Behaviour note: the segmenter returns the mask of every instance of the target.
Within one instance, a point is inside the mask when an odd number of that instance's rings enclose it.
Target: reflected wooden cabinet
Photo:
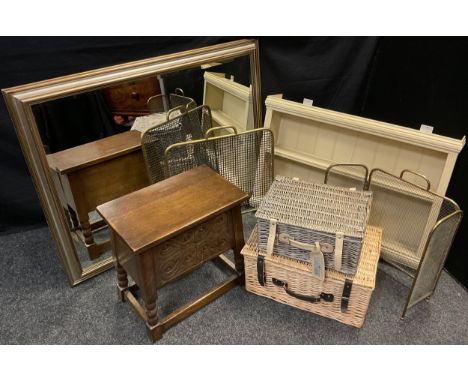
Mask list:
[[[136,131],[129,131],[55,153],[47,155],[47,160],[58,195],[62,206],[70,220],[70,227],[74,238],[85,245],[90,259],[95,259],[110,248],[108,240],[97,242],[94,237],[93,232],[103,226],[102,221],[92,222],[89,215],[98,205],[135,191],[149,185],[141,147],[140,133]]]
[[[142,80],[129,82],[115,86],[108,87],[102,90],[102,92],[111,112],[115,115],[128,115],[135,116],[148,114],[149,110],[147,106],[147,102],[148,98],[161,93],[159,82],[156,78]]]

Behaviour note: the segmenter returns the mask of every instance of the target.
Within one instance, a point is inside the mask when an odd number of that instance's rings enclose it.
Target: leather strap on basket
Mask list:
[[[348,309],[349,300],[351,293],[352,285],[352,281],[348,279],[345,279],[345,281],[341,299],[341,312],[345,313]]]
[[[339,272],[341,271],[342,265],[342,255],[343,249],[344,233],[342,232],[337,232],[336,235],[335,243],[334,260],[334,269]]]
[[[265,264],[265,260],[264,256],[260,255],[258,255],[257,258],[257,277],[258,281],[261,286],[264,286],[266,282]]]
[[[285,233],[278,234],[278,241],[283,243],[288,244],[294,247],[305,250],[310,252],[310,262],[312,266],[312,276],[317,279],[321,281],[325,280],[325,268],[324,257],[320,245],[318,241],[313,244],[304,243],[295,240],[289,235]]]
[[[266,251],[267,255],[272,255],[276,236],[276,232],[277,220],[272,218],[269,222],[269,234],[267,242],[267,246]]]
[[[323,293],[323,292],[318,295],[305,295],[299,294],[288,289],[288,285],[287,282],[275,278],[271,278],[274,285],[281,287],[283,287],[284,291],[289,295],[295,298],[305,301],[313,303],[317,303],[323,300],[327,302],[333,302],[334,298],[334,295],[332,294]]]

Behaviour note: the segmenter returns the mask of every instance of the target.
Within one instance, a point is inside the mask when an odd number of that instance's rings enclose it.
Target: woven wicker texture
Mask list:
[[[167,178],[168,174],[165,172],[164,159],[166,148],[173,144],[193,139],[200,139],[211,126],[212,122],[211,117],[211,112],[208,106],[203,105],[186,112],[185,112],[170,120],[145,131],[141,138],[143,152],[148,173],[151,183],[155,183]],[[188,154],[186,148],[181,147],[174,150],[173,155],[179,158],[185,158]]]
[[[383,231],[382,246],[382,258],[405,266],[414,270],[418,267],[430,233],[437,221],[457,210],[456,205],[442,197],[403,180],[398,177],[380,170],[373,170],[371,174],[369,188],[373,193],[373,206],[369,219],[369,224],[382,227]]]
[[[311,276],[312,268],[302,262],[275,255],[268,255],[259,249],[257,229],[253,230],[249,239],[241,252],[244,256],[246,280],[246,289],[251,292],[300,309],[324,316],[355,327],[362,327],[375,284],[382,232],[379,228],[368,226],[366,232],[356,276],[347,276],[342,273],[327,269],[325,281],[321,282]],[[334,295],[334,302],[323,301],[312,303],[295,298],[286,293],[284,289],[273,284],[272,278],[286,281],[290,290],[302,295],[318,295],[322,292]],[[341,312],[341,300],[345,279],[352,281],[352,288],[347,311]],[[264,287],[259,284],[257,276],[257,256],[262,254],[265,258],[265,264],[266,282]]]
[[[151,113],[159,113],[168,112],[172,109],[182,106],[187,110],[191,110],[197,106],[195,101],[192,98],[183,96],[178,94],[172,94],[166,95],[161,94],[154,96],[150,97],[147,101],[148,108]]]
[[[257,208],[272,183],[273,177],[273,137],[270,129],[254,129],[246,132],[212,137],[196,141],[188,141],[171,147],[167,150],[165,158],[167,173],[172,176],[204,164],[210,167],[239,188],[250,195],[250,199],[243,204],[243,209]]]
[[[335,257],[334,250],[336,242],[336,232],[342,232],[344,236],[340,271],[353,275],[356,271],[372,198],[372,193],[367,191],[353,191],[340,187],[314,183],[277,176],[256,214],[258,221],[259,238],[260,248],[266,251],[269,234],[270,219],[278,220],[276,235],[287,234],[295,240],[302,243],[313,244],[317,241],[322,245],[328,245],[331,250],[324,253],[325,267],[330,268],[335,268]],[[310,258],[310,252],[275,239],[274,254],[290,257],[307,262]]]

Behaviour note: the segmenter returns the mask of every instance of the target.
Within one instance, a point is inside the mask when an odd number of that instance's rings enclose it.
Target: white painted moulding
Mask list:
[[[249,130],[254,127],[253,110],[252,91],[251,87],[247,87],[232,80],[225,78],[223,73],[218,73],[204,72],[204,92],[203,103],[211,108],[213,122],[215,126],[231,125],[235,127],[239,132]]]
[[[324,171],[329,165],[337,163],[362,163],[370,169],[380,168],[398,176],[403,169],[409,169],[424,175],[431,181],[431,190],[441,195],[445,194],[458,155],[466,143],[466,138],[456,139],[383,122],[285,100],[280,96],[267,96],[266,103],[267,110],[265,120],[265,126],[273,130],[275,137],[275,164],[276,174],[292,177],[297,177],[318,182],[323,182]],[[411,175],[404,179],[412,180]]]

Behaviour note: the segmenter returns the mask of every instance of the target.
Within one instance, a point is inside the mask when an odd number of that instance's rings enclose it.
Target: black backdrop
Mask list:
[[[283,93],[286,99],[301,101],[304,97],[314,99],[314,105],[417,128],[422,123],[435,126],[435,132],[456,138],[466,134],[468,117],[468,38],[406,38],[298,37],[294,38],[262,37],[260,41],[262,92],[264,98],[269,94]],[[53,37],[7,38],[0,38],[0,88],[4,88],[134,60],[229,41],[235,37]],[[33,224],[44,224],[44,218],[4,103],[0,103],[0,232],[6,233],[29,228]],[[463,244],[468,226],[465,219],[445,267],[468,287],[468,261]],[[468,199],[465,192],[468,157],[465,150],[460,156],[447,195],[458,202],[463,210],[468,208]]]

